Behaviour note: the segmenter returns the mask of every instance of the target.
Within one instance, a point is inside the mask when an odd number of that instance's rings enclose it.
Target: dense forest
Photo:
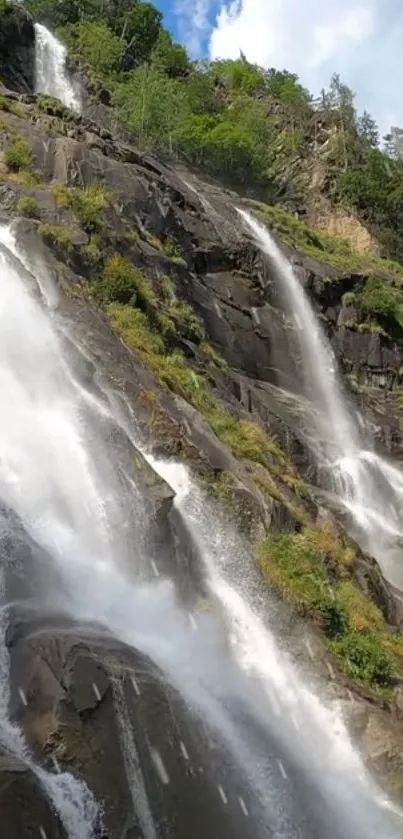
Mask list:
[[[294,212],[304,215],[310,179],[316,161],[325,164],[325,178],[322,187],[329,199],[355,211],[379,242],[384,256],[403,260],[403,157],[400,131],[395,130],[381,141],[376,123],[368,113],[358,114],[354,104],[354,94],[336,74],[317,100],[304,88],[295,74],[272,68],[266,70],[247,62],[241,54],[239,60],[192,61],[183,46],[174,42],[163,24],[161,12],[151,3],[132,0],[29,0],[24,4],[34,16],[56,31],[74,55],[81,59],[93,80],[100,80],[109,90],[118,118],[127,127],[139,147],[175,159],[182,159],[250,195],[281,203]]]

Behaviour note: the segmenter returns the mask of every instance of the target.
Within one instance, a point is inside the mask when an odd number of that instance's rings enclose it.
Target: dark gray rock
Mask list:
[[[5,10],[0,17],[0,80],[7,88],[20,93],[33,93],[35,85],[35,34],[33,20],[21,4],[11,4],[6,6]]]

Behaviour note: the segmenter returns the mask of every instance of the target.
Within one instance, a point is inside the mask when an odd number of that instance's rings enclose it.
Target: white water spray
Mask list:
[[[81,106],[79,97],[68,76],[66,65],[67,51],[61,42],[42,24],[35,23],[35,91],[52,97],[59,100],[67,107],[76,112],[80,112]]]
[[[313,425],[311,437],[319,441],[319,450],[313,445],[314,453],[325,461],[343,503],[352,516],[355,534],[362,547],[377,559],[386,579],[399,589],[403,590],[403,496],[403,474],[372,451],[370,441],[366,438],[362,425],[356,422],[341,388],[334,354],[308,299],[291,265],[265,227],[258,222],[247,212],[239,210],[240,214],[252,232],[257,243],[272,265],[287,315],[296,325],[296,335],[300,350],[304,394],[312,406],[310,420]]]
[[[9,720],[10,687],[9,678],[9,659],[5,638],[8,622],[8,610],[5,604],[5,569],[0,567],[0,747],[23,763],[30,772],[36,777],[59,816],[67,832],[69,839],[92,839],[99,815],[98,808],[92,795],[86,786],[71,774],[67,772],[48,772],[33,760],[22,733],[18,727]]]
[[[263,689],[267,704],[262,705],[262,718],[267,721],[271,716],[283,745],[304,765],[304,770],[315,784],[316,795],[321,795],[339,819],[343,836],[370,837],[396,835],[383,820],[382,810],[393,808],[374,782],[352,744],[339,709],[335,703],[327,707],[313,694],[298,676],[296,670],[279,649],[263,618],[267,611],[267,599],[259,598],[260,584],[243,547],[236,536],[227,532],[222,522],[217,519],[213,509],[192,482],[187,468],[177,463],[158,460],[147,454],[148,460],[158,474],[172,486],[176,493],[175,503],[201,552],[207,573],[207,578],[212,594],[220,603],[227,620],[230,640],[236,659],[243,671],[257,678]]]

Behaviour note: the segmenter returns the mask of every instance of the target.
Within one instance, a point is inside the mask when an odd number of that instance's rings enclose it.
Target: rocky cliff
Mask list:
[[[351,397],[364,412],[382,452],[401,458],[400,390],[403,373],[403,330],[393,318],[368,312],[365,294],[373,278],[394,289],[400,268],[359,252],[307,227],[281,209],[245,200],[181,167],[171,168],[115,138],[103,107],[77,117],[55,101],[32,93],[33,29],[30,21],[20,10],[0,37],[0,221],[16,220],[17,240],[30,262],[49,272],[60,292],[59,309],[92,359],[83,375],[96,386],[96,369],[130,404],[137,420],[139,437],[157,453],[186,461],[227,522],[236,520],[257,558],[265,585],[290,602],[279,606],[289,644],[302,667],[314,670],[324,692],[345,701],[358,740],[370,764],[397,798],[402,797],[403,757],[402,699],[403,647],[399,633],[399,604],[374,559],[363,554],[347,535],[311,453],[303,419],[306,408],[297,391],[279,388],[279,372],[287,356],[293,382],[299,361],[288,352],[290,324],[284,320],[270,269],[243,230],[236,207],[251,208],[268,223],[307,289],[344,370]],[[25,731],[34,755],[80,772],[104,808],[104,824],[108,837],[136,837],[143,830],[133,814],[114,707],[117,685],[134,708],[129,676],[132,667],[149,668],[149,663],[135,660],[129,651],[99,638],[96,644],[49,613],[38,627],[31,615],[17,612],[8,633],[14,689],[12,712]],[[196,573],[193,552],[171,509],[172,494],[135,451],[134,477],[147,499],[151,525],[145,538],[150,552],[179,568],[186,597],[186,575]],[[6,815],[8,839],[39,834],[26,826],[34,819],[49,839],[64,836],[63,828],[37,791],[37,779],[5,755],[0,758],[0,807]],[[363,666],[361,649],[351,667],[351,645],[345,655],[331,627],[345,614],[353,640],[364,631],[371,667]],[[19,575],[29,566],[28,541],[15,521],[15,539],[1,549],[19,557]],[[304,589],[304,572],[313,555],[318,588],[334,583],[336,602]],[[300,637],[301,619],[311,637],[315,663],[310,661]],[[291,574],[287,556],[301,555],[301,564]],[[166,696],[160,695],[161,727],[166,716]],[[139,727],[139,751],[146,747]]]

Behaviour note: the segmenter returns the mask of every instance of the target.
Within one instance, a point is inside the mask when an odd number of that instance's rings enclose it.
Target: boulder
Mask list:
[[[5,4],[4,12],[0,12],[0,80],[8,89],[23,93],[33,93],[35,85],[35,33],[33,20],[21,4]]]

